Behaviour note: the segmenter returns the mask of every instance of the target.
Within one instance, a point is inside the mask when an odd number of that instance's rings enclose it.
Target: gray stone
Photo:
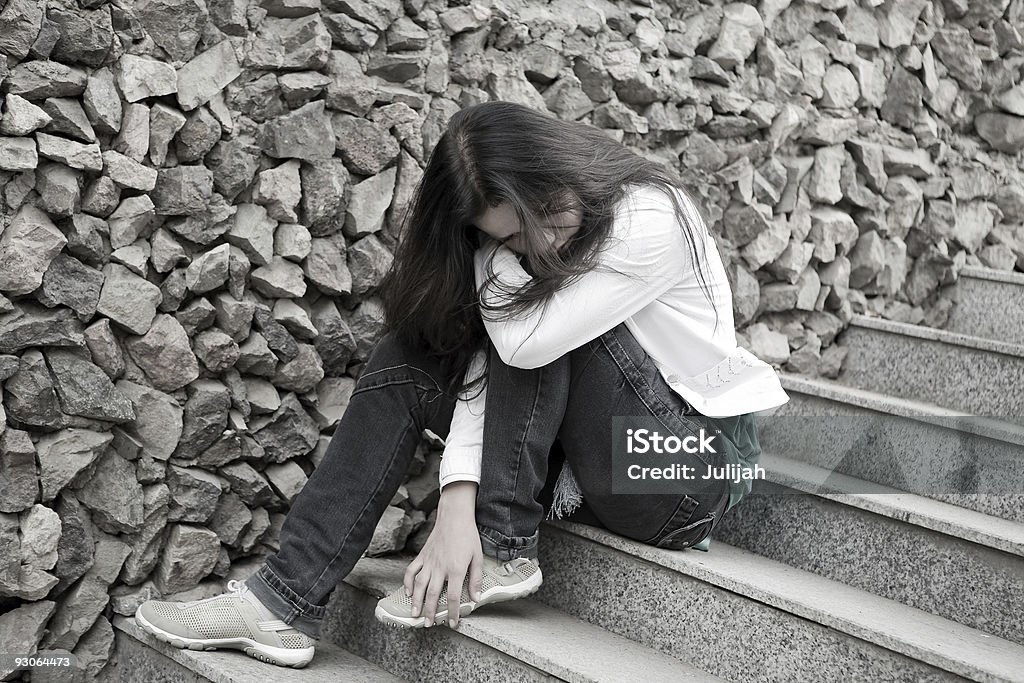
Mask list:
[[[772,330],[765,324],[760,322],[746,328],[745,333],[750,341],[750,350],[754,355],[768,363],[777,364],[783,364],[788,360],[790,353],[789,343],[786,335]]]
[[[243,379],[246,389],[246,397],[249,402],[252,415],[272,413],[280,407],[280,395],[276,388],[269,381],[254,377],[247,377]]]
[[[193,341],[193,347],[197,357],[210,372],[217,374],[233,366],[239,355],[239,349],[237,343],[229,336],[222,331],[215,329],[207,329],[196,335]]]
[[[311,239],[310,252],[303,264],[303,271],[310,282],[325,294],[339,296],[351,294],[353,289],[353,280],[346,257],[347,250],[344,236],[339,232],[327,237]]]
[[[387,130],[372,121],[344,114],[336,114],[332,119],[332,126],[336,141],[336,146],[346,164],[352,172],[362,175],[371,176],[377,174],[396,160],[400,150],[398,143]]]
[[[999,112],[985,112],[975,117],[974,126],[979,135],[994,149],[1009,154],[1015,154],[1024,148],[1024,117],[1016,116]]]
[[[0,615],[0,642],[13,653],[36,653],[48,622],[58,603],[49,600],[21,604]],[[0,678],[6,678],[15,671],[13,661],[5,662],[0,667]],[[8,17],[12,6],[18,3],[10,3],[4,13],[0,14],[0,21]]]
[[[316,406],[310,411],[320,430],[334,428],[344,415],[355,387],[355,380],[349,377],[325,377],[317,386],[317,399]]]
[[[59,26],[60,36],[53,48],[50,58],[64,63],[80,63],[93,67],[101,66],[109,54],[114,35],[109,8],[104,7],[91,11],[70,11],[58,8],[52,8],[47,12],[48,19]]]
[[[261,23],[254,38],[245,51],[245,64],[253,68],[273,70],[318,70],[326,66],[331,46],[331,36],[318,13],[298,18],[268,18]]]
[[[300,72],[286,73],[279,75],[278,82],[285,100],[290,107],[295,108],[303,105],[324,91],[327,86],[331,81],[330,77],[317,72]]]
[[[271,382],[279,388],[296,392],[302,394],[314,389],[319,382],[324,378],[324,372],[321,360],[313,345],[307,344],[299,344],[297,355],[287,362],[280,364]]]
[[[83,95],[83,104],[85,112],[95,129],[103,133],[116,133],[120,130],[123,113],[121,99],[116,87],[114,74],[109,67],[103,67],[90,74]]]
[[[93,215],[85,217],[93,226],[103,222],[91,217],[92,216],[106,217],[117,207],[120,197],[120,190],[109,177],[100,176],[89,185],[81,202],[81,210]],[[73,244],[76,240],[69,234],[69,244]],[[90,229],[85,232],[91,233],[95,231]],[[98,247],[102,246],[97,239]]]
[[[44,101],[42,108],[52,120],[44,126],[44,130],[49,133],[57,133],[69,136],[82,142],[89,143],[96,142],[95,132],[82,106],[76,98],[53,97]]]
[[[154,577],[154,583],[160,591],[164,595],[192,588],[211,573],[216,563],[221,543],[216,533],[205,528],[186,524],[176,524],[171,526],[164,549]]]
[[[229,244],[223,244],[194,258],[186,270],[185,275],[187,288],[195,293],[204,293],[219,288],[226,282],[229,274],[228,270]]]
[[[394,261],[393,255],[375,235],[369,235],[355,243],[349,248],[347,261],[353,284],[352,290],[355,295],[360,296],[372,291],[378,286]]]
[[[315,345],[324,365],[326,375],[340,376],[345,374],[347,365],[357,347],[356,341],[346,321],[342,318],[333,302],[330,298],[326,297],[318,301],[312,308],[312,321],[318,330]]]
[[[145,105],[138,102],[125,106],[120,129],[112,144],[112,148],[141,163],[148,152],[150,134],[149,129],[149,108]]]
[[[274,376],[277,361],[277,357],[271,350],[265,337],[254,331],[240,347],[240,355],[235,367],[241,371],[250,374],[264,376]]]
[[[192,58],[208,18],[206,3],[201,0],[139,0],[134,6],[135,13],[145,30],[157,45],[164,49],[173,60],[185,62]]]
[[[210,529],[217,534],[222,544],[233,547],[237,547],[242,539],[252,522],[252,513],[241,498],[233,492],[223,494],[217,508],[208,523]]]
[[[35,137],[37,142],[39,155],[48,159],[60,162],[71,168],[89,171],[98,172],[104,168],[99,145],[95,143],[89,144],[80,143],[69,139],[40,132],[36,132]]]
[[[5,110],[3,116],[0,120],[0,134],[15,136],[24,136],[48,124],[52,119],[45,111],[28,100],[15,94],[7,94],[5,98]]]
[[[98,459],[92,475],[79,490],[77,495],[81,503],[91,510],[93,519],[100,528],[110,533],[132,533],[143,523],[143,505],[142,486],[137,482],[132,464],[110,449]]]
[[[175,146],[176,156],[179,162],[187,163],[201,161],[205,156],[221,138],[222,129],[220,124],[207,107],[198,107],[188,116],[185,124],[179,131],[175,140]]]
[[[96,310],[103,281],[102,273],[83,264],[77,259],[62,253],[57,255],[44,273],[42,280],[42,287],[39,293],[39,301],[50,307],[61,305],[67,306],[72,309],[84,320],[90,319]]]
[[[41,285],[43,277],[51,262],[67,243],[67,239],[53,224],[45,213],[30,205],[24,205],[15,215],[0,237],[0,290],[15,295],[27,294],[35,290]]]
[[[722,22],[717,39],[708,51],[707,56],[726,69],[734,68],[743,64],[752,53],[765,32],[765,27],[760,15],[754,7],[740,3],[733,3],[725,6]]]
[[[143,371],[154,387],[162,391],[175,391],[195,380],[199,374],[198,362],[193,354],[185,331],[172,315],[156,314],[148,333],[141,337],[131,337],[126,340],[125,344],[131,358]]]
[[[13,171],[26,171],[35,169],[38,165],[38,156],[35,140],[28,138],[0,137],[0,170]]]
[[[334,150],[328,145],[324,145],[324,140],[334,139],[330,118],[326,113],[324,102],[317,100],[267,122],[261,132],[261,147],[269,156],[277,158],[295,158],[310,161],[322,160],[331,156]]]
[[[39,195],[38,207],[52,216],[73,216],[79,211],[81,200],[81,173],[56,162],[46,162],[40,164],[36,174],[36,190]]]
[[[259,162],[259,150],[250,138],[243,136],[230,139],[224,139],[217,143],[206,158],[206,165],[213,171],[216,190],[230,199],[249,186],[258,168]]]
[[[172,66],[164,62],[130,54],[124,54],[118,61],[115,72],[117,83],[126,101],[132,103],[146,98],[172,94],[177,91],[177,79],[176,74]]]
[[[256,290],[268,297],[301,297],[305,294],[306,288],[302,269],[298,265],[279,256],[274,256],[269,264],[255,269],[250,274],[252,285]]]
[[[222,383],[214,380],[201,379],[190,384],[188,388],[189,398],[185,405],[182,435],[172,455],[176,460],[193,460],[220,437],[228,423],[228,413],[231,404],[230,393]]]
[[[392,201],[397,170],[392,167],[375,176],[366,179],[352,187],[350,199],[347,206],[344,226],[343,230],[348,237],[357,238],[379,231],[383,224],[386,211]]]
[[[279,464],[267,465],[264,472],[271,486],[283,499],[289,503],[293,502],[308,480],[301,467],[296,462],[286,462]]]
[[[227,292],[219,292],[212,298],[215,311],[216,322],[219,327],[233,339],[238,340],[248,337],[255,308],[255,304],[249,301],[239,301],[231,294]]]
[[[845,152],[842,144],[833,146],[821,147],[815,150],[814,161],[807,186],[807,192],[812,200],[826,204],[837,204],[843,197],[843,192],[840,183],[841,171],[845,158]]]
[[[199,522],[204,523],[213,515],[226,483],[221,477],[196,467],[181,467],[171,464],[167,473],[167,482],[171,499],[168,515],[170,521]]]
[[[62,492],[55,501],[55,509],[61,520],[61,534],[57,547],[58,559],[52,571],[59,579],[57,590],[61,592],[84,574],[95,564],[95,543],[90,519],[87,511],[70,492]]]
[[[38,497],[39,485],[36,472],[36,450],[27,432],[7,427],[0,435],[0,512],[5,513],[19,512],[32,506]]]
[[[0,34],[0,52],[13,58],[17,61],[23,60],[27,55],[40,30],[44,17],[45,6],[31,0],[10,0],[0,13],[0,26],[3,30]],[[5,671],[0,677],[6,675]]]
[[[104,315],[136,335],[143,335],[149,330],[156,313],[156,308],[162,299],[159,288],[120,265],[111,263],[104,268],[104,281],[97,309],[100,314]]]
[[[159,215],[189,215],[199,213],[206,209],[213,193],[213,174],[204,166],[176,166],[178,167],[160,169],[155,187],[150,196]]]
[[[259,266],[264,266],[270,263],[274,256],[274,231],[277,226],[277,222],[269,216],[267,210],[262,206],[255,204],[240,204],[237,208],[232,225],[224,238],[230,243],[241,249],[252,263]]]
[[[253,192],[253,200],[257,203],[266,207],[266,211],[272,218],[283,222],[294,223],[299,220],[296,209],[301,198],[300,164],[299,160],[290,160],[278,166],[261,172]]]
[[[82,94],[86,86],[87,76],[83,70],[54,61],[44,60],[22,62],[12,69],[6,81],[7,93],[19,95],[30,100],[38,100],[50,97],[73,97]]]
[[[76,352],[61,348],[48,348],[45,354],[64,413],[114,422],[128,422],[135,419],[134,410],[129,399],[115,389],[106,374],[89,360]]]
[[[149,154],[151,162],[158,167],[164,163],[170,142],[186,123],[186,117],[182,113],[157,101],[150,110],[149,135]]]
[[[909,0],[904,2],[887,5],[875,15],[878,21],[878,36],[884,46],[891,48],[897,48],[910,45],[913,36],[916,23],[924,7],[928,5],[928,0]]]
[[[41,504],[36,504],[19,514],[19,520],[21,531],[21,549],[20,553],[22,563],[44,571],[52,569],[57,561],[57,547],[61,532],[61,522],[58,514],[51,509]]]
[[[6,392],[5,403],[8,413],[15,419],[29,425],[41,426],[55,429],[64,426],[66,420],[61,411],[42,353],[36,349],[31,349],[22,354],[18,371],[7,380],[4,388]],[[5,430],[2,434],[9,434],[12,430]]]
[[[765,265],[772,262],[782,254],[788,246],[791,235],[791,229],[789,224],[784,218],[778,217],[772,221],[767,229],[742,248],[741,254],[746,264],[752,271],[756,271]]]
[[[146,231],[155,215],[155,207],[147,195],[141,195],[130,197],[121,202],[109,216],[107,222],[111,247],[117,249],[135,243]]]
[[[274,304],[272,311],[273,318],[284,326],[298,339],[310,341],[314,340],[317,334],[317,330],[311,321],[307,310],[291,299],[278,299]]]
[[[887,87],[885,100],[879,111],[881,118],[898,126],[913,128],[923,114],[923,86],[918,78],[906,70],[897,63],[893,67],[893,71]]]
[[[304,164],[300,171],[302,190],[302,211],[303,223],[314,237],[322,237],[341,229],[341,225],[345,222],[348,204],[348,187],[350,177],[342,159],[331,158],[314,164]]]
[[[954,24],[950,24],[937,31],[930,41],[930,45],[938,57],[947,68],[950,74],[959,81],[964,88],[972,91],[981,89],[984,81],[984,74],[985,66],[977,52],[974,41],[967,28]]]
[[[145,448],[145,452],[151,457],[158,460],[168,460],[183,432],[183,411],[176,401],[169,395],[153,388],[125,380],[120,380],[114,386],[131,400],[136,413],[136,419],[130,427],[132,434],[138,438]]]
[[[157,170],[147,167],[114,150],[106,150],[102,155],[104,171],[119,187],[133,189],[148,192],[154,188],[157,178]]]
[[[223,40],[195,57],[177,71],[177,97],[179,104],[185,111],[189,111],[207,102],[241,74],[241,69],[229,40]]]
[[[223,467],[217,472],[230,483],[231,491],[237,494],[246,505],[254,507],[266,504],[273,500],[274,494],[265,478],[250,465],[244,462],[237,462]]]
[[[319,434],[316,424],[299,402],[295,394],[288,392],[282,399],[280,408],[271,416],[265,418],[265,423],[253,430],[253,436],[263,448],[268,462],[279,463],[301,455],[305,455],[315,447]]]
[[[199,331],[205,329],[213,324],[215,319],[215,310],[212,304],[204,297],[196,297],[183,308],[179,309],[175,316],[190,337]]]
[[[817,207],[811,211],[811,230],[809,236],[814,245],[814,257],[821,262],[828,262],[833,260],[837,253],[842,254],[849,253],[859,236],[859,231],[853,219],[848,213],[829,207]]]

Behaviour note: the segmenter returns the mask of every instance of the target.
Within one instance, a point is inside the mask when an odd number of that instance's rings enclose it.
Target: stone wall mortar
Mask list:
[[[143,599],[164,594],[186,599],[222,591],[225,577],[244,577],[272,550],[289,504],[320,461],[381,326],[377,285],[391,263],[401,217],[447,119],[463,106],[493,99],[509,100],[594,126],[682,175],[712,227],[732,281],[740,342],[786,371],[835,377],[845,357],[835,338],[855,312],[941,327],[954,303],[953,285],[964,264],[1024,271],[1024,39],[1024,0],[836,0],[759,2],[443,2],[416,0],[0,0],[0,651],[23,653],[60,648],[79,655],[84,679],[99,675],[113,655],[112,613],[130,615]],[[421,548],[437,501],[438,441],[425,437],[409,477],[382,520],[369,553]]]

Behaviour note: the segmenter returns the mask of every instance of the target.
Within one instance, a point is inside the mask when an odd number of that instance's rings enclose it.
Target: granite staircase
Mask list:
[[[398,630],[382,626],[371,617],[377,598],[399,584],[409,557],[364,559],[331,597],[321,649],[308,669],[281,673],[236,653],[185,653],[150,642],[128,619],[115,622],[123,652],[147,662],[161,656],[177,675],[158,680],[243,681],[269,675],[286,680],[659,681],[1024,681],[1024,401],[1024,277],[971,268],[961,274],[960,303],[943,330],[857,316],[838,340],[850,349],[843,373],[835,380],[783,375],[791,401],[761,423],[766,477],[715,531],[709,552],[663,550],[625,539],[597,528],[569,522],[544,523],[540,552],[546,581],[535,597],[489,607],[464,619],[458,629]]]

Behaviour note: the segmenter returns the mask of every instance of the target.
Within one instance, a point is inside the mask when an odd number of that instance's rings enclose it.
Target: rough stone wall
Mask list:
[[[692,1],[479,3],[364,0],[0,0],[0,627],[1,650],[14,653],[59,648],[75,651],[93,676],[111,657],[111,613],[129,614],[149,595],[223,590],[222,578],[273,548],[286,509],[321,457],[380,327],[380,307],[373,290],[390,264],[400,215],[449,116],[463,106],[490,99],[509,100],[596,125],[627,145],[680,171],[711,220],[733,281],[742,343],[786,370],[835,375],[844,357],[832,340],[855,311],[941,325],[951,302],[948,288],[965,262],[1024,271],[1024,88],[1021,84],[1023,0],[820,0],[750,4]],[[438,448],[425,442],[413,472],[379,527],[372,553],[422,544],[437,497]]]

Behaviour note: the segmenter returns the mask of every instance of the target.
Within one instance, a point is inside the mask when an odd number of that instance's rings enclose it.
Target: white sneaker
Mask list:
[[[315,650],[313,639],[280,620],[261,603],[242,581],[232,580],[227,583],[229,592],[208,598],[187,602],[149,600],[140,605],[135,614],[135,621],[142,628],[162,641],[179,648],[195,650],[238,649],[259,660],[275,665],[302,668],[312,660]]]
[[[470,601],[468,590],[468,575],[463,586],[459,611],[460,617],[467,615],[482,605],[511,600],[529,595],[537,591],[542,583],[542,574],[538,562],[528,558],[517,558],[505,563],[484,554],[482,572],[481,600],[474,602]],[[388,625],[413,628],[426,626],[426,616],[412,616],[412,598],[405,595],[404,585],[378,601],[374,616],[380,621]],[[448,619],[447,584],[441,591],[434,620],[435,624],[443,623]]]

